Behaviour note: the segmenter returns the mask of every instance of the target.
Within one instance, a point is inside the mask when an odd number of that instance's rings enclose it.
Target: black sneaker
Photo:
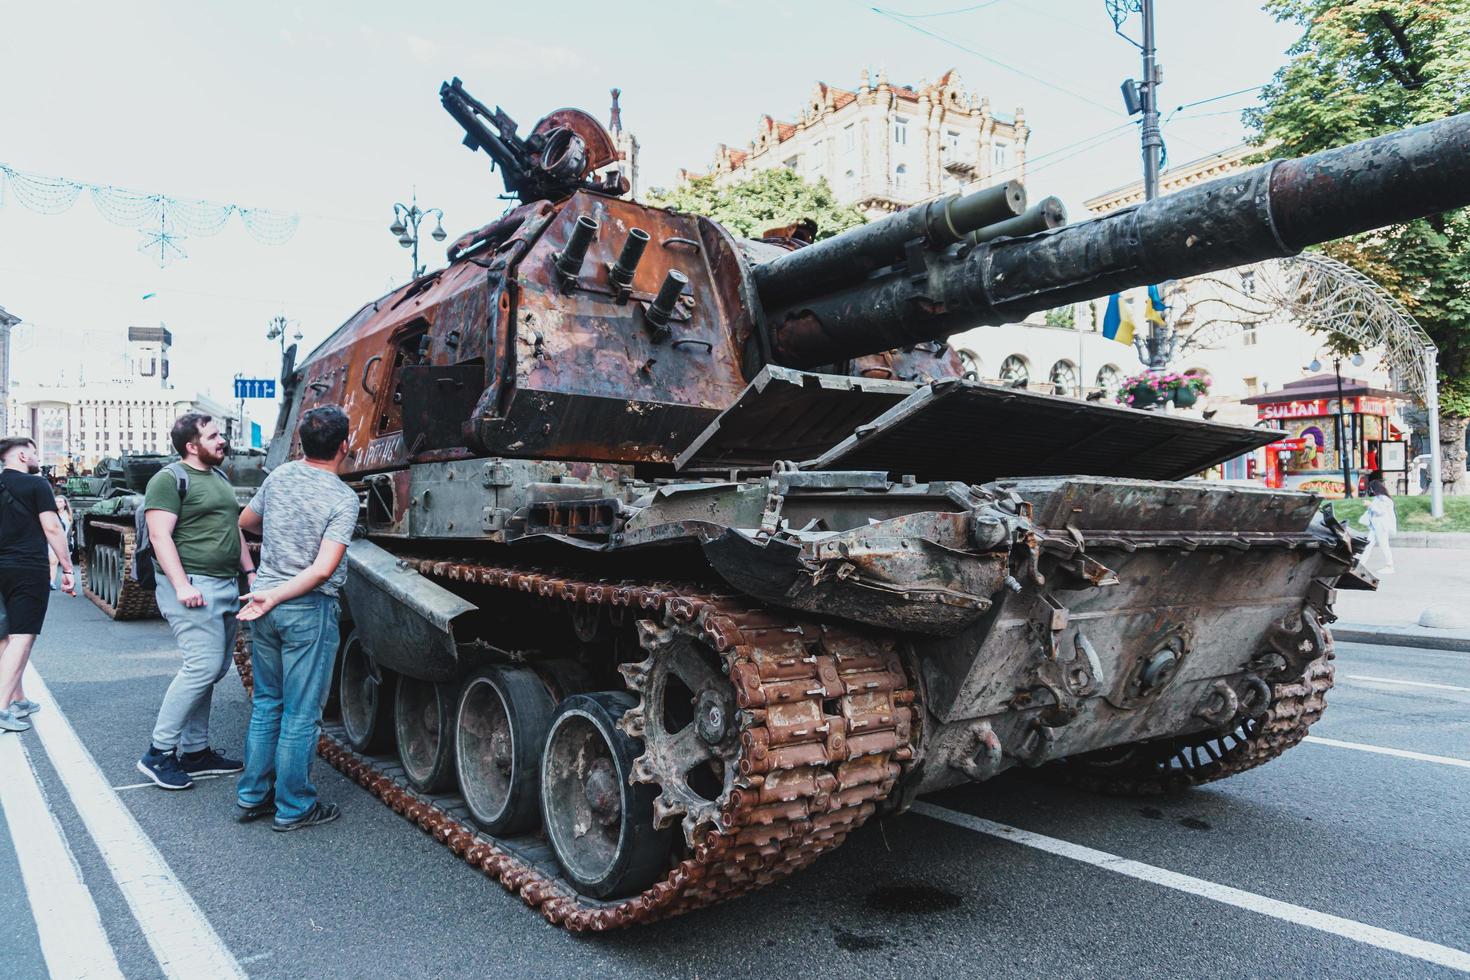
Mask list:
[[[181,769],[193,777],[202,776],[233,774],[243,771],[243,763],[220,755],[211,748],[189,753],[179,753],[178,760]]]
[[[191,776],[181,768],[173,752],[160,750],[150,746],[149,751],[136,763],[136,768],[159,787],[168,790],[183,790],[191,788],[193,784]]]
[[[236,808],[236,821],[242,824],[249,823],[261,818],[274,815],[276,811],[274,796],[272,792],[261,802],[252,806],[247,806],[237,803]]]
[[[315,826],[336,820],[340,815],[340,807],[333,803],[319,803],[303,817],[288,823],[277,822],[273,824],[272,830],[279,832],[286,832]]]

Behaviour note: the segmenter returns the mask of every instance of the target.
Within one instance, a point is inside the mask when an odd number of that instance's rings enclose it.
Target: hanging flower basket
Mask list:
[[[1195,405],[1199,396],[1208,392],[1210,381],[1205,377],[1168,371],[1147,371],[1124,378],[1115,396],[1116,401],[1133,408],[1147,409],[1164,402],[1172,402],[1176,407],[1185,408]]]

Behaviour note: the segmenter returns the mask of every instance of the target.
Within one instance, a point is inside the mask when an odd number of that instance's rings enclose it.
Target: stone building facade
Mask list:
[[[11,330],[21,319],[0,307],[0,434],[8,433],[8,412],[11,364],[10,360]]]
[[[840,201],[855,205],[872,219],[945,193],[978,188],[1011,178],[1024,180],[1026,147],[1029,133],[1021,107],[1010,117],[993,114],[989,98],[970,94],[955,70],[946,71],[937,81],[912,86],[891,84],[882,71],[875,78],[865,69],[854,91],[818,82],[793,122],[763,115],[756,135],[743,149],[720,144],[710,171],[720,183],[735,182],[754,172],[779,167],[791,168],[809,180],[825,179]],[[681,170],[681,181],[700,175]]]
[[[15,384],[6,399],[10,411],[7,433],[28,435],[36,441],[44,464],[64,472],[70,463],[80,472],[88,471],[104,458],[120,456],[124,452],[173,453],[169,435],[174,419],[187,411],[202,411],[219,419],[222,428],[232,427],[232,408],[200,394],[187,396],[174,388],[169,376],[169,357],[173,335],[164,327],[128,327],[126,349],[116,377],[65,384]]]

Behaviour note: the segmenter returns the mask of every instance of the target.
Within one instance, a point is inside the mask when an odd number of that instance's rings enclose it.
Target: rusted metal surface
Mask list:
[[[607,903],[587,898],[519,853],[514,845],[478,832],[456,813],[454,800],[430,799],[389,774],[387,765],[356,753],[329,730],[319,748],[325,759],[468,862],[490,874],[552,922],[574,931],[602,930],[653,921],[731,898],[789,875],[843,842],[847,834],[871,817],[914,756],[918,732],[915,700],[892,639],[753,609],[739,599],[668,584],[600,581],[480,563],[417,559],[418,572],[449,582],[470,582],[574,606],[599,605],[637,615],[655,634],[670,631],[695,639],[716,654],[723,695],[734,705],[730,785],[711,808],[696,808],[677,797],[666,804],[665,816],[682,818],[689,856],[673,866],[665,878],[637,896]],[[646,731],[645,708],[641,702],[628,727]],[[660,762],[649,759],[650,774],[662,772]],[[660,656],[658,644],[651,643],[650,657]]]
[[[158,617],[159,611],[153,591],[144,589],[132,578],[130,572],[135,540],[135,530],[132,524],[87,517],[86,538],[81,578],[84,595],[113,620],[132,620]]]

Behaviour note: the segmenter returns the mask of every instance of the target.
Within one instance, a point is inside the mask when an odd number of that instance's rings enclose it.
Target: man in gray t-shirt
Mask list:
[[[253,704],[245,755],[245,768],[237,784],[237,819],[245,823],[274,813],[276,830],[293,830],[329,822],[340,814],[336,804],[319,802],[308,772],[320,731],[321,714],[337,650],[339,606],[336,597],[346,577],[344,557],[358,519],[358,497],[336,474],[348,453],[348,417],[338,406],[324,406],[304,413],[298,430],[304,458],[286,463],[273,470],[238,520],[242,530],[262,535],[261,561],[252,591],[243,597],[239,620],[252,623]]]

